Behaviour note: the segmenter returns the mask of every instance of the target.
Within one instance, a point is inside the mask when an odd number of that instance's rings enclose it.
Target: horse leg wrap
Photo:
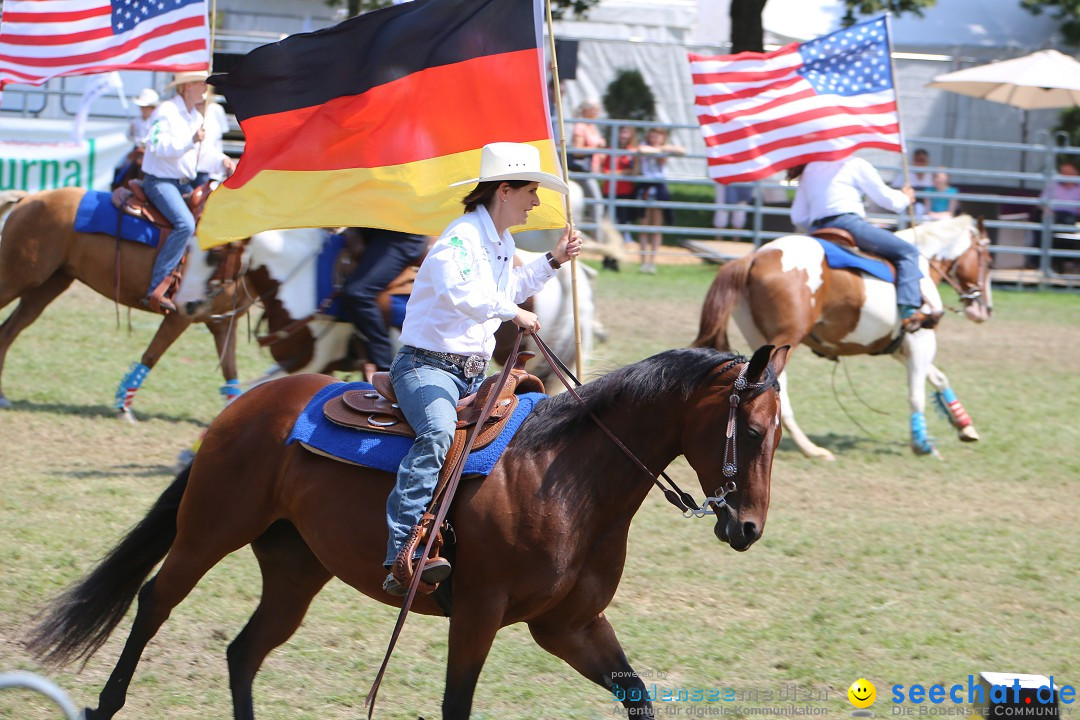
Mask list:
[[[242,394],[243,390],[237,378],[232,378],[226,381],[226,384],[220,387],[219,392],[224,398],[226,405],[230,404]]]
[[[434,521],[434,515],[426,511],[418,524],[412,528],[403,546],[395,558],[392,568],[393,576],[403,585],[409,585],[417,569],[413,558],[417,550],[425,541]],[[417,589],[418,594],[429,594],[437,588],[438,584],[427,583],[421,580]],[[438,534],[433,542],[431,558],[437,557],[442,544],[441,534]],[[424,563],[422,559],[421,564],[421,571]]]
[[[911,445],[914,452],[918,455],[924,455],[933,453],[935,448],[932,439],[929,437],[925,415],[920,412],[914,412],[911,417]]]
[[[134,362],[128,372],[121,381],[117,389],[114,404],[115,409],[119,411],[125,411],[129,410],[135,394],[149,373],[150,368],[139,362]]]
[[[943,391],[936,391],[934,394],[937,405],[944,413],[956,430],[961,430],[971,425],[972,420],[950,387],[946,387]]]

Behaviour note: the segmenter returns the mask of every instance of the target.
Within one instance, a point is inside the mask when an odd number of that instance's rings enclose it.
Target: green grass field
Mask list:
[[[634,520],[624,581],[607,613],[636,669],[661,691],[732,689],[734,702],[658,702],[658,716],[751,715],[747,709],[790,706],[777,698],[795,685],[821,699],[802,703],[847,718],[846,688],[861,676],[877,685],[876,717],[892,714],[891,685],[956,684],[983,670],[1052,674],[1059,685],[1079,685],[1080,508],[1077,409],[1080,361],[1080,299],[1073,295],[997,293],[993,321],[977,327],[954,315],[943,321],[938,359],[983,437],[977,445],[960,445],[943,417],[928,417],[944,459],[915,458],[907,448],[908,411],[903,367],[886,358],[856,358],[839,368],[800,349],[791,359],[792,401],[804,431],[838,456],[834,464],[808,461],[786,440],[775,458],[770,517],[764,536],[748,553],[736,554],[715,540],[710,521],[685,519],[655,495]],[[83,288],[70,290],[18,340],[9,356],[2,386],[16,407],[0,413],[0,670],[41,670],[20,646],[31,617],[51,595],[87,572],[170,482],[177,453],[191,444],[220,407],[212,339],[200,328],[181,339],[146,382],[134,405],[143,422],[134,426],[115,421],[109,408],[117,382],[153,334],[153,317],[136,313],[133,334],[117,329],[112,303]],[[224,652],[257,603],[259,573],[247,549],[230,556],[202,580],[147,649],[120,718],[181,720],[231,717]],[[256,682],[256,713],[262,719],[330,720],[359,718],[396,614],[335,581],[320,595],[295,638],[270,656]],[[594,353],[593,372],[608,370],[693,340],[702,299],[715,270],[706,266],[662,267],[656,276],[641,275],[630,265],[624,273],[601,273],[596,286],[600,315],[611,338]],[[500,632],[477,689],[474,718],[613,718],[618,707],[609,694],[537,647],[522,626]],[[439,717],[446,650],[444,620],[411,617],[381,692],[378,718]],[[130,628],[130,618],[80,673],[77,666],[49,673],[81,705],[93,705]],[[58,710],[25,691],[0,691],[0,718],[34,720],[60,717]],[[255,377],[270,361],[242,340],[240,364],[244,378]],[[668,472],[685,486],[697,484],[681,459]]]

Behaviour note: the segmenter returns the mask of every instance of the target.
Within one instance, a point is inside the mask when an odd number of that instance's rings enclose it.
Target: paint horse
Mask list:
[[[49,304],[77,279],[102,295],[130,308],[145,309],[139,302],[145,295],[156,253],[155,249],[145,244],[117,240],[114,236],[99,232],[87,233],[75,231],[76,213],[86,191],[74,186],[24,196],[12,207],[10,197],[0,208],[0,214],[7,213],[0,241],[0,310],[17,299],[17,306],[0,326],[0,375],[8,351],[18,334],[35,321]],[[226,383],[222,390],[227,397],[240,394],[235,358],[235,313],[230,312],[236,304],[235,284],[226,284],[209,305],[192,317],[184,312],[171,313],[164,318],[140,362],[133,365],[117,393],[117,409],[131,420],[130,404],[134,391],[174,341],[194,322],[204,322],[213,336]],[[0,388],[0,409],[11,406]],[[202,255],[192,252],[190,262],[204,263]],[[182,286],[177,298],[182,301],[186,288]]]
[[[249,262],[245,282],[252,297],[259,298],[264,308],[264,318],[268,333],[259,340],[270,352],[275,362],[252,386],[291,373],[347,371],[359,366],[359,360],[348,357],[355,330],[351,324],[336,317],[333,310],[333,286],[323,267],[329,258],[323,253],[331,236],[326,231],[314,229],[266,231],[252,237],[249,244]],[[573,369],[576,357],[571,294],[571,270],[569,262],[558,271],[556,278],[531,299],[532,309],[540,319],[542,336],[556,355]],[[596,321],[589,274],[595,272],[578,262],[578,285],[583,357],[587,358],[592,346]],[[411,283],[401,278],[390,285],[389,293],[402,293],[386,300],[385,312],[392,338],[396,336]],[[506,360],[517,328],[506,322],[497,334],[496,359]],[[540,376],[552,391],[559,386],[548,379],[549,366],[534,359],[530,364],[530,371]],[[519,249],[518,257],[526,262],[537,256]]]
[[[913,333],[903,333],[897,316],[895,286],[864,272],[829,268],[822,244],[805,236],[792,235],[774,239],[746,257],[723,265],[709,290],[702,309],[699,334],[693,345],[729,349],[727,327],[731,316],[749,344],[805,344],[817,354],[833,359],[849,355],[890,353],[907,366],[911,415],[911,447],[917,455],[937,452],[928,435],[925,416],[925,384],[928,378],[935,389],[935,398],[964,442],[979,440],[972,421],[950,387],[946,375],[933,365],[937,342],[936,331],[925,328]],[[902,238],[917,245],[922,256],[922,291],[932,310],[943,308],[936,284],[944,279],[957,289],[969,320],[980,324],[992,315],[989,242],[981,225],[966,216],[928,223],[899,233]],[[799,449],[807,456],[833,460],[832,453],[810,441],[795,421],[785,372],[780,379],[784,426]]]
[[[583,406],[569,393],[539,401],[487,476],[464,478],[446,516],[455,529],[454,572],[443,585],[451,600],[445,612],[432,595],[417,597],[413,612],[450,616],[443,719],[460,720],[470,717],[477,681],[499,629],[524,622],[539,645],[621,700],[630,718],[655,717],[645,684],[633,670],[604,611],[617,590],[625,564],[629,527],[662,469],[683,454],[715,515],[714,536],[735,550],[744,552],[763,535],[769,503],[772,462],[781,434],[776,376],[784,367],[788,348],[762,347],[749,360],[707,348],[670,350],[611,373],[582,387]],[[211,424],[194,463],[180,473],[147,514],[95,569],[56,600],[30,635],[28,646],[39,658],[58,663],[88,658],[106,642],[137,597],[138,607],[124,649],[87,720],[110,720],[122,709],[141,654],[174,609],[210,569],[235,550],[251,544],[262,573],[261,598],[254,614],[226,651],[234,719],[253,720],[253,681],[266,656],[296,632],[313,598],[334,575],[375,601],[400,606],[401,600],[382,591],[386,499],[395,479],[391,473],[341,463],[286,441],[300,411],[334,378],[309,374],[281,378],[252,389],[226,408]],[[605,434],[596,417],[636,456],[639,466]],[[694,549],[704,564],[716,562],[703,545]]]

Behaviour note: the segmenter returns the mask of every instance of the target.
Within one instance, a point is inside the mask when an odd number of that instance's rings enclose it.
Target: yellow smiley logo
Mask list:
[[[872,705],[876,699],[876,690],[875,686],[864,678],[860,678],[848,688],[847,696],[849,700],[855,708],[865,709]]]

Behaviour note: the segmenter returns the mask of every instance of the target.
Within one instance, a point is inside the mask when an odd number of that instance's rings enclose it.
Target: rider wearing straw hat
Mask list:
[[[235,167],[232,159],[209,147],[202,147],[205,134],[203,117],[196,107],[206,94],[208,73],[204,71],[177,72],[166,89],[176,87],[176,96],[158,106],[151,118],[151,127],[147,138],[143,166],[145,176],[143,186],[151,202],[173,224],[173,229],[166,239],[155,260],[151,280],[144,303],[153,306],[150,300],[167,276],[179,264],[186,246],[195,233],[195,221],[183,198],[184,194],[191,192],[200,155],[209,153],[226,174]],[[176,311],[175,303],[159,294],[157,301],[163,310]]]
[[[396,484],[387,501],[388,543],[385,567],[389,569],[430,502],[453,437],[457,401],[478,389],[495,346],[494,333],[504,320],[531,332],[539,330],[538,316],[516,305],[540,290],[561,264],[580,253],[581,239],[567,228],[552,251],[525,266],[513,268],[515,245],[508,228],[525,224],[528,212],[540,204],[536,194],[539,186],[565,194],[569,191],[562,179],[541,170],[539,150],[529,144],[493,143],[482,148],[480,176],[453,185],[477,184],[462,200],[466,212],[446,228],[423,261],[410,298],[400,340],[404,346],[391,364],[390,375],[399,406],[416,432],[414,445],[399,466]],[[424,582],[441,583],[451,572],[450,563],[441,558],[417,567]],[[383,584],[386,592],[403,596],[407,588],[390,573]]]

